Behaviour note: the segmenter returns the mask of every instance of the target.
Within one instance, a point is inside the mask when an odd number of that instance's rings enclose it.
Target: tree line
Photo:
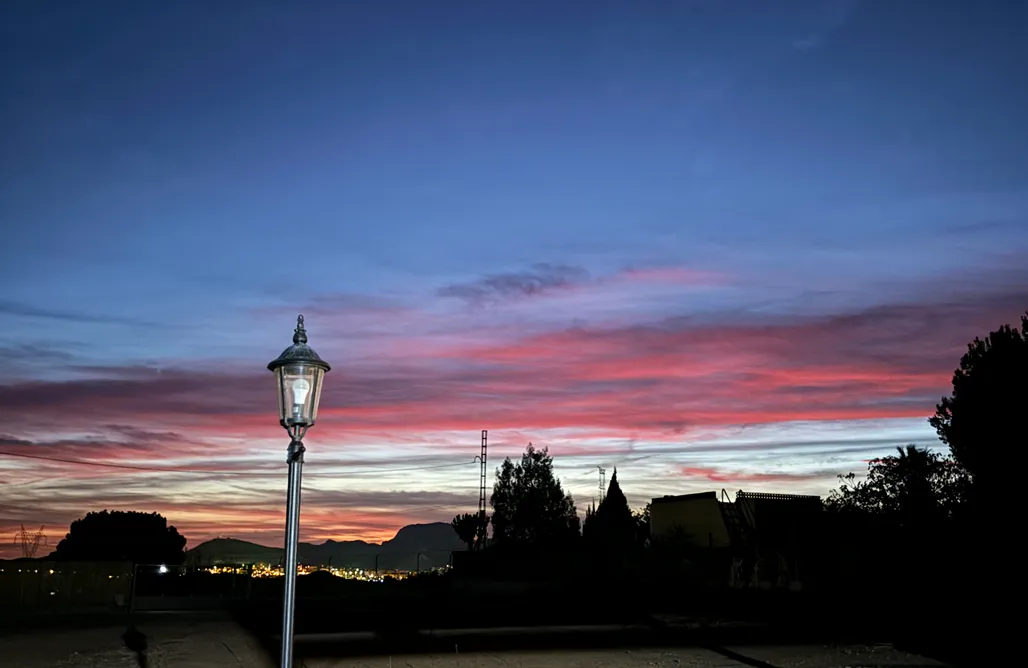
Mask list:
[[[934,544],[930,536],[957,526],[975,526],[980,531],[998,531],[1009,520],[1015,503],[1016,475],[1023,470],[1028,434],[1024,422],[1028,414],[1028,312],[1021,319],[1021,328],[1006,325],[970,343],[953,375],[951,395],[941,399],[929,421],[948,453],[908,444],[892,455],[872,460],[863,479],[852,473],[840,475],[839,485],[824,500],[825,511],[843,527],[863,526],[867,532],[880,537],[892,531],[908,546],[919,542],[923,550]],[[553,471],[553,461],[546,448],[537,449],[531,443],[517,464],[507,457],[497,472],[490,500],[492,515],[460,514],[453,519],[452,527],[471,551],[486,547],[484,525],[492,523],[490,545],[498,548],[515,546],[562,547],[579,540],[606,549],[645,545],[649,535],[649,506],[633,513],[614,473],[606,496],[597,507],[588,509],[582,526],[573,497],[564,491]]]
[[[615,469],[604,497],[598,505],[587,509],[584,524],[581,520],[572,495],[564,490],[553,469],[553,459],[547,448],[537,449],[531,442],[517,464],[508,457],[497,471],[490,502],[493,514],[484,516],[468,513],[458,515],[450,522],[458,536],[470,550],[480,550],[486,546],[484,526],[492,525],[492,534],[487,543],[498,548],[524,547],[559,548],[572,546],[579,538],[598,545],[612,546],[644,544],[649,532],[649,508],[633,512],[620,486]]]

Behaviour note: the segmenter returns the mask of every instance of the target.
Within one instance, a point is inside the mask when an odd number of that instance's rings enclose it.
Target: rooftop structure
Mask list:
[[[697,546],[748,548],[758,543],[770,547],[785,547],[794,542],[813,525],[822,508],[820,496],[806,495],[738,492],[733,502],[723,489],[720,496],[714,491],[654,498],[651,503],[651,536],[655,538],[668,537],[674,533],[687,534]]]

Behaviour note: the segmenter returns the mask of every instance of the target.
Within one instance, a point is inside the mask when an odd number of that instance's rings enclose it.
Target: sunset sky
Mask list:
[[[279,545],[283,534],[287,436],[277,422],[274,382],[265,365],[289,344],[297,313],[305,314],[311,344],[331,365],[318,422],[307,437],[301,538],[383,540],[407,523],[445,520],[477,507],[479,430],[489,429],[491,468],[531,443],[550,448],[558,474],[582,511],[597,491],[597,465],[614,468],[633,506],[659,495],[724,489],[826,494],[841,474],[907,443],[941,447],[927,422],[969,340],[1018,319],[1028,306],[1028,3],[944,1],[408,2],[23,2],[0,7],[0,217],[4,233],[0,254],[0,555],[14,555],[13,532],[45,525],[51,550],[77,516],[104,508],[161,512],[195,545],[218,534]]]

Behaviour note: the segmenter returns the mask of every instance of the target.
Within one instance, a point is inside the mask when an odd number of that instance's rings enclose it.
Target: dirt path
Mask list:
[[[135,627],[109,626],[90,629],[39,630],[0,637],[0,668],[276,668],[278,657],[268,658],[250,635],[229,619],[192,620],[170,615],[141,618]],[[798,646],[794,647],[738,647],[720,648],[563,650],[459,653],[353,658],[311,658],[297,662],[296,668],[716,668],[754,667],[759,668],[930,668],[944,665],[923,658],[899,652],[888,646]]]

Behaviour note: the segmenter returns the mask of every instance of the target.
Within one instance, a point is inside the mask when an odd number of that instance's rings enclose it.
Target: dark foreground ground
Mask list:
[[[306,634],[297,637],[297,666],[309,668],[354,667],[464,668],[494,666],[553,668],[569,666],[604,666],[608,668],[728,668],[747,666],[779,668],[905,667],[924,668],[947,665],[896,648],[886,643],[749,643],[711,644],[709,633],[691,637],[702,644],[686,644],[690,637],[663,636],[628,626],[601,626],[482,629],[416,630],[417,639],[363,632],[317,636]],[[65,618],[61,624],[47,628],[39,625],[0,635],[0,666],[24,668],[206,668],[234,667],[270,668],[277,665],[277,652],[269,653],[263,642],[240,625],[233,615],[221,613],[137,613],[129,617]],[[731,632],[720,633],[720,640],[732,640]],[[683,620],[667,620],[671,626]]]
[[[984,651],[996,651],[945,613],[952,603],[897,595],[887,600],[853,593],[803,593],[744,590],[701,590],[668,583],[662,588],[575,582],[557,586],[441,581],[388,589],[356,587],[321,598],[309,597],[297,605],[296,632],[307,637],[306,652],[323,656],[390,651],[399,648],[412,653],[450,652],[455,644],[474,652],[522,648],[598,648],[757,645],[822,645],[891,643],[906,650],[960,665],[980,665]],[[267,601],[241,607],[236,619],[269,647],[277,642],[282,611],[277,601]],[[612,630],[533,633],[522,629],[580,627],[585,626]]]
[[[872,635],[854,629],[848,632],[821,628],[791,628],[778,624],[735,622],[663,615],[631,624],[540,625],[503,627],[415,628],[299,633],[296,637],[297,667],[367,666],[430,667],[512,666],[545,668],[566,666],[726,668],[740,666],[763,668],[853,668],[1005,665],[989,663],[987,648],[981,647],[960,665]],[[256,633],[239,612],[138,612],[129,614],[96,614],[27,619],[0,630],[0,668],[193,668],[250,666],[257,668],[277,666],[278,632]]]
[[[396,666],[563,665],[803,666],[807,668],[854,666],[921,666],[950,665],[983,666],[999,651],[967,633],[960,633],[926,612],[926,604],[897,597],[884,603],[868,597],[744,591],[701,591],[668,586],[655,595],[630,586],[536,586],[434,581],[396,586],[326,583],[304,578],[296,621],[298,666],[389,665],[390,657],[407,657]],[[272,599],[240,601],[167,597],[138,600],[134,613],[97,610],[71,615],[31,615],[9,609],[0,614],[0,666],[134,667],[273,666],[277,661],[281,614],[280,602]],[[223,607],[219,612],[197,612],[194,608]]]

